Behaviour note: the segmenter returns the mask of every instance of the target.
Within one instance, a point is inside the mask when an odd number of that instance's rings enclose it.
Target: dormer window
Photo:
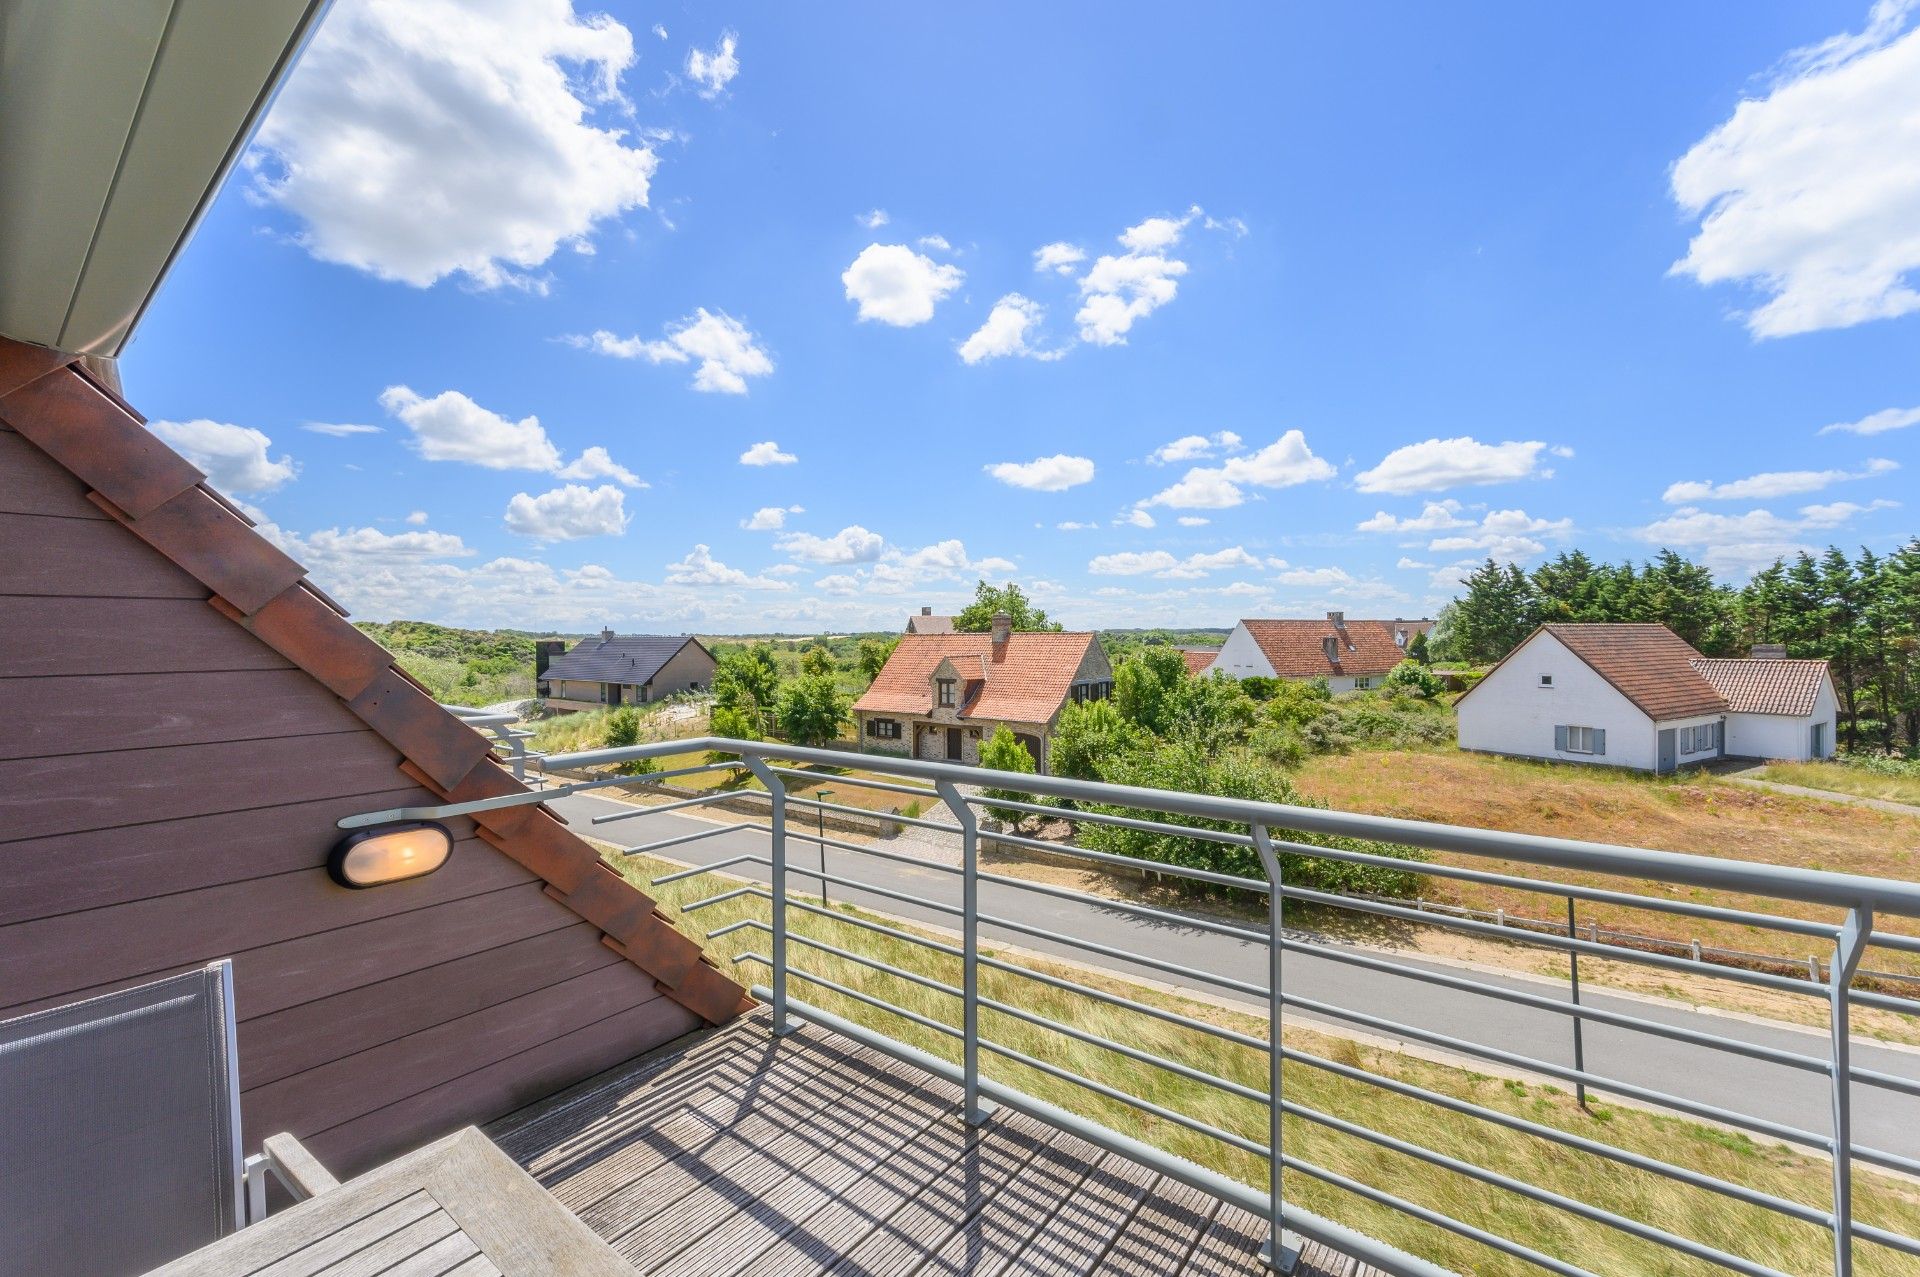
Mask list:
[[[937,703],[942,708],[953,708],[955,704],[955,680],[949,679],[938,679],[937,684]]]

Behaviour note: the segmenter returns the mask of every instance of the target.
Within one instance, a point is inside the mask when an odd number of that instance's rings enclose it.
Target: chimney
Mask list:
[[[992,618],[992,644],[996,658],[1003,653],[1011,631],[1011,615],[1003,610],[995,613]]]
[[[604,628],[601,632],[601,642],[606,643],[611,642],[615,637],[614,632],[609,628]]]
[[[1344,615],[1344,611],[1330,610],[1327,614],[1328,621],[1338,630],[1344,630],[1345,626]]]
[[[1339,642],[1335,636],[1330,635],[1323,638],[1323,650],[1325,657],[1329,664],[1338,664],[1340,659]]]
[[[920,610],[920,615],[924,617],[930,617],[933,613],[933,608],[929,605],[923,605]]]
[[[1782,660],[1787,659],[1787,647],[1783,644],[1754,644],[1750,650],[1750,658],[1758,660]]]
[[[536,680],[544,679],[552,658],[565,652],[568,643],[563,639],[542,639],[535,641],[534,649]]]

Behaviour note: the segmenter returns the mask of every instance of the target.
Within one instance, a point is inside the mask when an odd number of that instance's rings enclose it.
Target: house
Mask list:
[[[1302,680],[1324,678],[1332,691],[1339,692],[1375,687],[1404,658],[1413,635],[1431,627],[1431,621],[1348,620],[1342,611],[1329,611],[1324,619],[1242,619],[1230,633],[1209,668],[1240,678],[1253,676]]]
[[[1832,754],[1837,700],[1825,660],[1790,660],[1768,654],[1736,659],[1705,658],[1662,624],[1542,624],[1455,704],[1461,749],[1608,765],[1663,773],[1728,755],[1806,760]]]
[[[862,748],[873,753],[978,764],[981,743],[1003,722],[1027,748],[1042,772],[1047,771],[1052,734],[1061,711],[1070,703],[1108,698],[1112,692],[1112,668],[1096,636],[1089,632],[1013,632],[1008,613],[996,613],[990,633],[905,633],[875,680],[853,707]]]
[[[690,636],[620,635],[604,628],[598,637],[583,640],[569,650],[547,657],[544,670],[537,670],[537,693],[554,709],[575,710],[644,703],[680,694],[710,689],[716,660],[702,644]]]
[[[1181,647],[1180,651],[1189,674],[1195,677],[1203,676],[1210,670],[1221,649],[1212,647]]]
[[[931,607],[923,605],[919,614],[908,618],[903,633],[908,634],[949,634],[954,632],[954,617],[946,615],[935,615]]]

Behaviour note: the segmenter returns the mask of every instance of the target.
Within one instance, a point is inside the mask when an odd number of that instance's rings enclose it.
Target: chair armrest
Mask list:
[[[339,1187],[339,1181],[290,1134],[284,1132],[267,1138],[263,1143],[262,1151],[269,1167],[296,1200],[304,1200]]]

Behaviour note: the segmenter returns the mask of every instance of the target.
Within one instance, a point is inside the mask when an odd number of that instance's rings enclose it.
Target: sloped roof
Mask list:
[[[915,614],[908,617],[904,632],[910,634],[949,634],[954,632],[954,617],[947,615]]]
[[[1182,648],[1182,655],[1189,673],[1195,676],[1201,675],[1212,665],[1218,654],[1219,648]]]
[[[60,353],[0,338],[0,419],[91,488],[88,499],[211,592],[210,605],[320,683],[403,757],[401,771],[453,803],[528,791],[491,757],[491,742],[444,710],[396,664],[392,655],[345,620],[345,612],[305,579],[305,569],[255,531],[250,520],[204,483],[205,476],[143,427],[144,420]],[[751,1004],[744,989],[707,961],[699,946],[656,913],[654,901],[601,861],[598,852],[543,806],[525,805],[472,814],[482,838],[547,882],[547,893],[602,931],[606,944],[652,977],[664,993],[712,1023],[724,1021]]]
[[[1572,651],[1654,721],[1723,712],[1729,708],[1726,699],[1694,668],[1701,655],[1664,625],[1653,623],[1552,623],[1540,627]]]
[[[597,636],[583,640],[568,651],[552,658],[546,675],[547,679],[573,679],[640,686],[650,681],[663,666],[689,644],[697,645],[696,640],[686,636],[642,635],[616,635],[610,640]]]
[[[1690,664],[1726,702],[1732,712],[1784,715],[1804,718],[1813,712],[1820,688],[1828,678],[1828,661],[1815,659],[1695,658]]]
[[[1066,701],[1076,673],[1097,638],[1090,632],[1013,632],[1002,650],[996,654],[990,633],[904,634],[875,681],[853,706],[859,711],[925,714],[933,707],[932,675],[942,659],[949,659],[968,684],[958,717],[1037,723],[1049,722]],[[984,677],[972,678],[976,662]]]
[[[1406,657],[1403,649],[1394,641],[1393,622],[1358,619],[1346,620],[1343,633],[1327,618],[1310,619],[1246,619],[1242,622],[1279,677],[1298,678],[1345,676],[1371,677],[1389,672]],[[1330,636],[1340,638],[1337,661],[1328,662],[1323,641]]]

